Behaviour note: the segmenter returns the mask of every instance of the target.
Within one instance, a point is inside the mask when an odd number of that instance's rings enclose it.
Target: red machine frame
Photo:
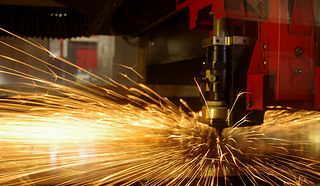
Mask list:
[[[314,13],[317,2],[316,0],[295,0],[293,7],[289,8],[287,0],[266,0],[268,13],[263,21],[255,11],[247,11],[244,5],[244,1],[218,0],[186,0],[181,3],[176,0],[177,10],[188,7],[190,12],[190,29],[195,30],[207,30],[212,32],[213,21],[208,18],[208,14],[215,14],[215,19],[226,17],[236,22],[257,20],[258,24],[258,36],[247,74],[247,103],[247,110],[265,110],[268,105],[277,103],[281,105],[282,102],[298,101],[302,102],[309,103],[308,107],[320,109],[320,67],[316,67],[315,60],[315,40]],[[267,95],[266,91],[273,92],[271,97]],[[203,13],[207,8],[211,11],[209,12]]]

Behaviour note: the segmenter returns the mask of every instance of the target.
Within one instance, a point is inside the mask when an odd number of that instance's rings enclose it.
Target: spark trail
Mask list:
[[[294,185],[320,182],[319,175],[320,170],[319,161],[318,123],[319,113],[303,111],[288,115],[289,111],[272,111],[264,125],[248,128],[232,128],[224,131],[222,137],[218,139],[213,128],[198,122],[197,114],[191,111],[187,113],[143,84],[135,83],[127,74],[122,75],[136,86],[129,87],[120,84],[107,77],[98,76],[83,69],[80,69],[102,82],[109,85],[107,89],[81,79],[86,85],[75,83],[75,77],[71,72],[63,69],[74,69],[79,68],[72,63],[60,58],[54,58],[49,62],[37,56],[41,53],[50,54],[48,50],[33,41],[23,39],[2,29],[5,32],[30,45],[36,50],[35,55],[6,42],[0,41],[2,45],[25,57],[18,59],[13,55],[0,54],[0,73],[8,76],[17,77],[19,83],[24,89],[13,87],[0,89],[3,96],[0,100],[0,185],[41,185],[45,184],[68,185],[83,185],[87,184],[102,185],[126,185],[130,184],[153,185],[211,185],[228,184],[232,182],[231,176],[236,176],[243,185],[260,185],[261,183]],[[13,68],[14,65],[23,66],[23,71]],[[62,63],[65,68],[58,67],[57,62]],[[188,108],[185,102],[180,102]]]

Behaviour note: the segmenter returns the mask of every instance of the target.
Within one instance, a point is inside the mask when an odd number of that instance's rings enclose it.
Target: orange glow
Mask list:
[[[238,175],[242,184],[244,178],[252,185],[263,183],[276,184],[270,175],[287,185],[312,184],[320,181],[320,163],[316,157],[320,154],[308,154],[312,148],[319,148],[319,123],[319,112],[300,111],[295,114],[284,111],[268,111],[266,123],[260,126],[240,128],[243,119],[233,128],[223,130],[222,138],[217,138],[215,129],[199,122],[197,116],[183,100],[179,101],[192,113],[186,113],[167,99],[159,95],[145,85],[133,82],[126,74],[122,74],[129,81],[135,83],[136,87],[128,87],[118,83],[107,77],[101,77],[79,68],[84,72],[109,85],[109,87],[100,87],[89,82],[85,85],[74,82],[72,74],[13,46],[0,42],[2,44],[33,59],[48,70],[44,70],[39,67],[30,65],[7,56],[0,56],[0,58],[22,65],[27,69],[32,69],[51,77],[51,81],[34,75],[27,70],[23,72],[8,66],[1,61],[1,74],[9,74],[20,79],[20,84],[29,89],[0,88],[0,92],[11,95],[0,99],[0,185],[84,185],[88,184],[103,185],[121,184],[126,185],[138,182],[147,185],[186,185],[190,184],[207,185],[230,184],[229,175]],[[45,53],[50,53],[46,48],[12,34],[16,38],[25,42]],[[68,65],[78,69],[74,64],[64,59],[54,58]],[[284,131],[288,131],[288,135],[283,135]]]

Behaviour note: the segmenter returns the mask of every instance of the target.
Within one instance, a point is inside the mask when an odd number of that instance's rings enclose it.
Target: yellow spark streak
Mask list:
[[[210,185],[227,184],[229,175],[239,175],[242,183],[246,183],[244,175],[251,184],[258,185],[262,182],[275,184],[270,175],[288,185],[319,183],[320,162],[313,157],[319,157],[319,153],[309,150],[319,146],[320,138],[318,137],[320,113],[306,111],[290,115],[283,111],[271,111],[264,125],[239,129],[246,116],[230,129],[225,129],[221,137],[217,139],[214,129],[201,123],[186,102],[180,101],[192,114],[185,113],[166,98],[162,97],[144,84],[137,83],[126,74],[122,74],[128,81],[134,83],[135,87],[128,87],[117,82],[108,77],[101,77],[91,73],[61,58],[53,58],[51,62],[47,62],[16,47],[0,40],[1,44],[32,59],[37,63],[45,67],[44,69],[6,55],[0,55],[0,72],[14,76],[21,79],[20,85],[30,87],[29,91],[0,88],[0,91],[10,96],[0,98],[0,185],[41,185],[45,184],[70,185],[85,185],[89,184],[104,185],[124,185],[138,183],[149,185],[193,185]],[[53,60],[58,60],[64,64],[81,70],[112,87],[100,87],[85,80],[86,85],[78,84],[72,80],[58,74],[62,73],[75,79],[73,74],[52,64]],[[52,81],[37,76],[27,70],[23,72],[5,65],[6,60],[51,77]],[[3,29],[1,30],[25,42],[45,53],[52,54],[46,49],[37,43],[26,40]],[[120,65],[140,77],[142,77],[131,67]],[[288,131],[287,135],[282,131]],[[199,89],[199,84],[195,81]]]
[[[238,94],[237,94],[236,98],[231,108],[229,113],[228,114],[227,119],[226,117],[226,122],[229,121],[231,113],[233,112],[234,107],[236,104],[240,96],[241,96],[245,94],[252,94],[249,92],[242,92]]]
[[[121,64],[118,64],[118,65],[127,69],[128,69],[133,72],[142,79],[144,79],[144,77],[137,72],[134,68],[135,67],[129,67],[125,65]]]
[[[195,77],[194,80],[201,95],[201,96],[205,103],[208,113],[210,118],[212,118],[211,113],[208,106],[207,102],[204,96],[200,86]]]

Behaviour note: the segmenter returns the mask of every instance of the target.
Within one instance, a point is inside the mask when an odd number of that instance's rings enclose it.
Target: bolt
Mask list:
[[[296,57],[301,57],[303,53],[303,52],[302,48],[298,46],[298,48],[297,46],[294,50],[294,53]]]
[[[268,63],[264,60],[263,63],[264,66]]]
[[[252,108],[252,103],[251,98],[250,96],[249,101],[247,104],[248,107],[251,108]]]
[[[213,74],[208,77],[209,82],[214,83],[218,82],[219,80],[219,79],[218,75]]]
[[[263,49],[266,49],[267,48],[266,44],[263,44]]]
[[[302,69],[298,68],[294,68],[293,71],[293,75],[296,76],[297,76],[302,73]]]
[[[252,108],[252,102],[250,100],[247,104],[248,107],[251,108]]]

